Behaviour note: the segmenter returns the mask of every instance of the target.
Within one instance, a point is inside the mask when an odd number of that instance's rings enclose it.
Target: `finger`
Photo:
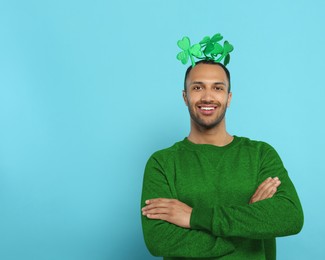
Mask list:
[[[274,177],[274,178],[269,177],[261,184],[251,198],[249,203],[253,203],[260,200],[273,196],[274,193],[272,194],[273,187],[277,188],[280,184],[282,182],[280,182],[278,177]]]
[[[276,183],[277,182],[273,179],[263,187],[264,188],[260,190],[259,194],[259,198],[262,199],[266,197],[265,195],[269,193],[271,189],[272,190],[274,186],[275,188]]]
[[[278,179],[277,179],[274,185],[276,188],[280,186],[281,185],[281,181]]]
[[[265,186],[265,187],[262,191],[260,195],[260,198],[261,200],[267,198],[271,193],[273,197],[273,195],[276,191],[278,186],[280,185],[280,181],[278,180],[273,180],[272,182]]]
[[[171,203],[170,205],[170,202],[161,202],[157,201],[153,203],[151,203],[148,205],[142,208],[142,210],[148,210],[156,208],[166,208],[170,207]]]
[[[270,193],[272,193],[273,188],[277,188],[279,185],[279,181],[277,177],[273,179],[271,178],[270,180],[269,178],[265,181],[264,181],[263,185],[260,185],[260,189],[257,190],[252,197],[250,203],[256,202],[257,201],[262,200],[268,197]]]
[[[265,185],[271,182],[272,178],[270,177],[269,177],[259,185],[255,193],[256,194],[265,187]]]
[[[279,187],[281,183],[280,181],[276,181],[276,182],[272,188],[270,189],[268,194],[265,194],[266,198],[272,198],[275,193],[277,192],[277,188]]]
[[[271,178],[266,179],[262,184],[261,184],[252,197],[252,198],[256,200],[260,200],[261,197],[263,193],[266,189],[272,185],[273,179]]]
[[[257,192],[261,190],[266,186],[273,182],[274,184],[274,181],[278,181],[280,179],[277,177],[273,177],[275,178],[269,177],[260,185],[259,186],[257,190]]]
[[[276,187],[273,187],[269,189],[267,193],[266,191],[265,195],[264,193],[265,199],[273,197],[274,194],[276,193],[277,189]]]
[[[166,214],[147,214],[146,217],[150,219],[158,219],[166,221],[168,221],[169,218],[168,218]]]
[[[143,208],[143,209],[147,207],[151,207],[149,208],[156,207],[158,205],[160,204],[158,203],[167,203],[171,200],[169,199],[161,198],[158,198],[154,199],[150,199],[145,201],[146,206],[144,207]]]
[[[146,210],[142,212],[143,215],[160,214],[170,214],[170,209],[168,208],[153,208],[155,209]]]
[[[147,205],[159,202],[169,202],[174,199],[160,198],[156,198],[154,199],[150,199],[145,201],[145,202]]]

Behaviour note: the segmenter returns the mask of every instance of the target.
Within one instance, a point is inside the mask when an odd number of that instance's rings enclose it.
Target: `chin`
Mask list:
[[[217,127],[221,124],[222,124],[224,118],[220,119],[221,118],[211,121],[207,121],[209,122],[202,120],[194,120],[195,123],[198,127],[203,128],[209,130]]]

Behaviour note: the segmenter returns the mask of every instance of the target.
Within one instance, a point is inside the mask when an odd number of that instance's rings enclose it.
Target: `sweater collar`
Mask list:
[[[182,142],[186,147],[192,150],[226,150],[234,146],[238,143],[240,142],[240,137],[233,135],[234,139],[228,144],[224,146],[218,146],[210,144],[196,144],[188,140],[188,139],[186,136]]]

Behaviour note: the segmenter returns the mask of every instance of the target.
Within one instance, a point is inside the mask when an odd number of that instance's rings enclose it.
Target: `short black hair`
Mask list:
[[[220,66],[225,72],[228,80],[229,85],[228,89],[228,93],[230,92],[231,88],[230,77],[230,73],[229,71],[222,63],[216,62],[212,60],[200,60],[195,63],[196,65],[201,64],[207,64]],[[184,83],[184,90],[186,93],[186,81],[189,74],[193,67],[192,68],[192,65],[188,67],[185,74]]]

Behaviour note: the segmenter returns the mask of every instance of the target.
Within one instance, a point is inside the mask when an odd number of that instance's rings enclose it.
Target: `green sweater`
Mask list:
[[[297,193],[277,152],[268,144],[246,138],[234,136],[234,140],[228,145],[221,147],[205,144],[193,144],[186,138],[169,148],[154,153],[148,161],[145,170],[142,194],[141,207],[145,206],[145,200],[155,198],[176,198],[193,208],[190,223],[191,229],[185,229],[161,220],[150,220],[142,215],[142,224],[145,242],[152,255],[163,256],[165,260],[179,259],[233,259],[266,260],[276,259],[276,252],[275,237],[297,234],[303,226],[303,213]],[[267,177],[277,177],[282,181],[276,193],[272,198],[249,204],[249,200],[259,186]]]

